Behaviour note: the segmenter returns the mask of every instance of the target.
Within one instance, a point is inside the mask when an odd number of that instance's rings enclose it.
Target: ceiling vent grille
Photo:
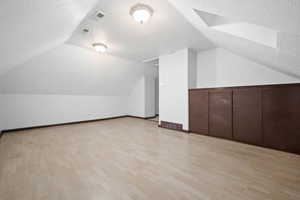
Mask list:
[[[100,19],[104,17],[105,16],[103,12],[99,11],[95,13],[97,14],[96,15],[97,19]]]

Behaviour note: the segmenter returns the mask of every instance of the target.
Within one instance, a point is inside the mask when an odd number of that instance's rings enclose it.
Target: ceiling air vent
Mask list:
[[[96,11],[96,16],[99,20],[100,17],[100,19],[104,17],[104,13],[100,11],[99,11],[97,13]]]
[[[85,33],[89,33],[90,30],[88,28],[84,28],[81,30]]]

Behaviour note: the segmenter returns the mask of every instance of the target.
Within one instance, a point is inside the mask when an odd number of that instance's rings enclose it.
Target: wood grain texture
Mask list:
[[[174,200],[270,200],[300,200],[300,156],[215,138],[192,134],[185,134],[175,131],[158,128],[155,122],[131,118],[120,119],[37,129],[17,132],[6,133],[0,141],[0,200],[80,200],[84,199],[127,200],[151,200],[155,199]]]
[[[209,94],[209,135],[213,136],[227,139],[231,139],[233,138],[232,131],[233,131],[232,124],[232,92],[233,91],[229,90],[220,91],[222,90],[218,91],[210,91]]]
[[[239,89],[233,90],[233,136],[234,140],[251,144],[258,145],[263,145],[262,122],[262,117],[261,94],[261,88],[247,88],[245,89]]]
[[[204,89],[193,89],[189,90],[190,94],[199,92],[209,92],[209,126],[208,135],[242,142],[289,152],[300,154],[300,84],[281,84],[277,85],[268,85],[246,86]],[[230,105],[230,92],[233,92],[233,107],[232,114],[233,134],[231,138],[230,134],[230,109],[226,104]],[[192,119],[193,115],[190,114],[190,121],[196,124],[198,120]],[[198,102],[192,98],[198,96],[190,96],[191,102]],[[197,130],[197,133],[204,134]]]
[[[263,113],[264,141],[266,146],[277,149],[296,153],[300,153],[300,86],[293,86],[295,87],[281,88],[269,88],[263,89]]]
[[[189,120],[190,118],[189,125],[190,131],[195,133],[199,133],[207,135],[209,130],[209,117],[208,119],[209,113],[209,95],[208,91],[203,90],[199,91],[195,90],[196,91],[190,91],[189,94]]]

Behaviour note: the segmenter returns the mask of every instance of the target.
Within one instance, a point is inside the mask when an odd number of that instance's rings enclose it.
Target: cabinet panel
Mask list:
[[[263,120],[264,142],[267,147],[288,151],[296,153],[300,153],[300,87],[289,87],[267,88],[263,89]]]
[[[232,139],[232,92],[231,90],[228,90],[224,91],[210,91],[209,94],[209,135],[228,139]]]
[[[267,85],[238,87],[197,89],[190,90],[190,127],[192,132],[203,133],[208,132],[208,135],[247,143],[279,150],[300,154],[300,84],[284,84],[280,85]]]
[[[191,90],[189,94],[189,107],[190,131],[195,133],[204,134],[208,134],[208,91],[198,90]]]
[[[261,90],[258,88],[251,88],[249,89],[237,89],[233,91],[233,136],[234,140],[256,145],[262,145],[263,141],[262,128],[262,123],[261,100]]]

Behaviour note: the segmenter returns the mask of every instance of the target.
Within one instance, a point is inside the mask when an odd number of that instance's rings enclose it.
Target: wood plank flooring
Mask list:
[[[214,138],[184,133],[158,128],[156,123],[151,121],[129,118],[81,124],[22,131],[5,134],[0,141],[0,200],[132,200],[258,200],[300,200],[300,156]]]

